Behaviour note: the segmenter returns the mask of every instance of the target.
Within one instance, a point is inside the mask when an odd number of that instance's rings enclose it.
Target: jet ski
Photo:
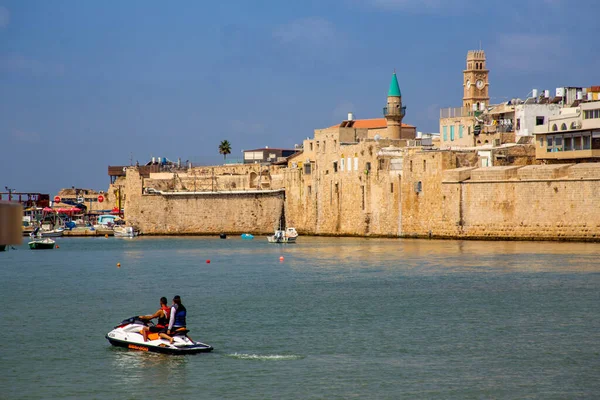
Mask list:
[[[158,337],[158,334],[149,333],[148,339],[145,343],[141,332],[143,327],[155,325],[150,321],[141,320],[136,316],[124,320],[105,336],[113,346],[123,347],[136,350],[147,351],[169,354],[192,354],[212,351],[213,347],[207,344],[190,340],[187,336],[189,330],[185,329],[177,330],[172,336],[175,341],[171,345],[168,340]]]

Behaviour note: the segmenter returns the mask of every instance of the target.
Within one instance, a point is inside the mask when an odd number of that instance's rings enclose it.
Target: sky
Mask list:
[[[404,122],[416,126],[419,132],[438,132],[439,108],[462,105],[462,76],[467,50],[485,49],[490,77],[490,101],[495,104],[515,97],[526,98],[533,88],[554,90],[557,86],[600,86],[600,2],[596,0],[508,0],[500,2],[465,0],[355,0],[282,1],[248,0],[191,1],[119,0],[87,1],[71,0],[0,0],[0,192],[6,186],[19,192],[40,192],[54,195],[61,187],[108,189],[107,166],[147,162],[152,156],[186,160],[206,165],[223,163],[217,147],[223,139],[232,143],[231,159],[242,159],[242,151],[262,147],[293,148],[318,129],[337,124],[353,112],[356,118],[381,118],[392,73],[395,69],[407,110]]]

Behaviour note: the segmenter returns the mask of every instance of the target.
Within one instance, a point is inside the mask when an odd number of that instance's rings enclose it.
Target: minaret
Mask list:
[[[396,74],[394,70],[388,93],[387,102],[387,106],[382,110],[387,122],[387,139],[404,139],[402,136],[402,120],[405,114],[406,107],[402,107],[402,98]]]

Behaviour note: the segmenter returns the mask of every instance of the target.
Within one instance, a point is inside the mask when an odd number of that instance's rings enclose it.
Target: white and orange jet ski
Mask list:
[[[184,329],[176,331],[173,336],[174,342],[171,344],[168,340],[160,338],[157,333],[148,333],[148,341],[144,341],[142,333],[142,328],[154,325],[149,321],[140,320],[137,316],[124,320],[105,336],[113,346],[123,347],[136,350],[147,351],[169,354],[192,354],[212,351],[213,347],[204,343],[193,341],[186,335],[190,330]]]

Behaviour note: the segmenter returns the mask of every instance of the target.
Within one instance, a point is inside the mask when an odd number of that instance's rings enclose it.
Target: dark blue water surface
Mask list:
[[[112,238],[59,238],[59,249],[32,252],[24,245],[0,255],[0,290],[4,304],[1,318],[7,328],[0,345],[0,399],[148,399],[152,398],[205,399],[395,399],[399,398],[488,399],[538,398],[543,399],[600,398],[600,244],[536,242],[480,242],[300,237],[297,245],[276,245],[258,237],[251,241],[200,237],[142,237],[131,240]],[[213,353],[188,356],[167,356],[111,347],[103,336],[125,317],[155,312],[160,296],[171,297],[179,293],[188,310],[189,335],[216,347]]]

